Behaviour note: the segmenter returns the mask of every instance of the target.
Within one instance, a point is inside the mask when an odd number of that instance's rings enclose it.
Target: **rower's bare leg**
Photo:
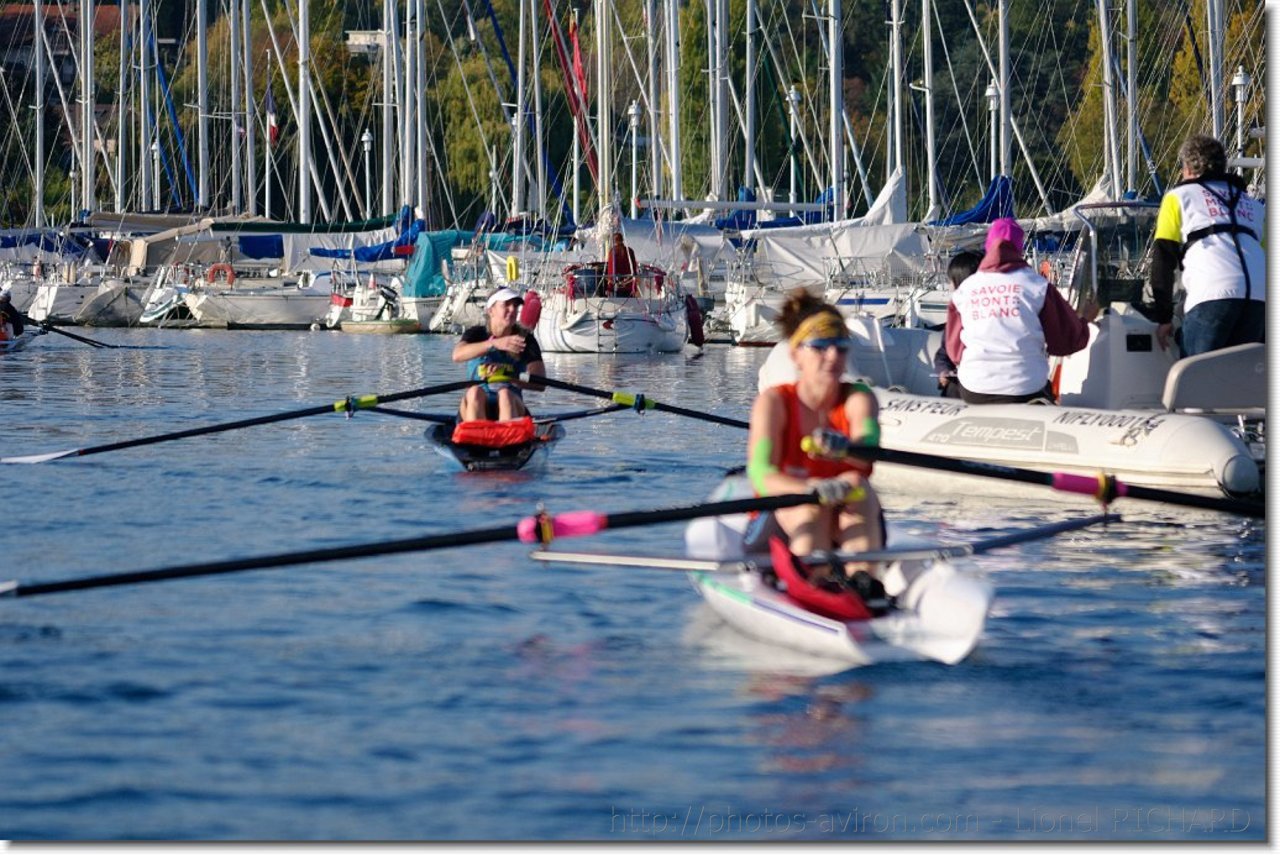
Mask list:
[[[834,517],[833,509],[817,506],[796,506],[798,507],[779,509],[774,512],[778,523],[788,535],[791,553],[798,556],[806,556],[817,550],[831,548]]]
[[[873,492],[868,491],[866,497],[859,501],[845,506],[840,516],[839,523],[840,528],[838,540],[842,552],[860,552],[883,549],[884,545],[880,522],[881,508],[877,498]],[[861,563],[852,563],[845,565],[846,573],[850,575],[861,569],[875,576],[876,565]]]
[[[484,419],[486,415],[486,396],[483,386],[471,386],[464,392],[460,406],[459,417],[464,422]]]
[[[503,388],[498,391],[498,421],[511,421],[524,416],[526,411],[521,398],[511,388]]]

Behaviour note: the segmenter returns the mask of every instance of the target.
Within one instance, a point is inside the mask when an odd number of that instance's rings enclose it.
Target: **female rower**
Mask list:
[[[486,324],[466,328],[452,353],[453,362],[468,362],[468,378],[483,382],[467,389],[463,396],[459,412],[459,422],[483,420],[512,421],[526,416],[528,412],[522,397],[521,386],[537,390],[542,386],[517,381],[518,374],[525,373],[535,376],[545,376],[545,369],[539,344],[531,332],[516,322],[523,299],[516,291],[503,286],[486,300]]]
[[[842,315],[835,307],[799,288],[789,294],[778,319],[797,370],[796,382],[763,389],[752,407],[748,444],[748,474],[755,490],[761,496],[816,491],[822,503],[776,510],[773,517],[787,537],[792,555],[804,556],[822,550],[864,551],[882,548],[884,541],[881,507],[868,479],[872,470],[870,462],[843,457],[814,456],[801,446],[806,437],[815,439],[821,452],[834,453],[851,443],[875,445],[879,440],[878,405],[873,392],[864,384],[843,381],[851,340]]]

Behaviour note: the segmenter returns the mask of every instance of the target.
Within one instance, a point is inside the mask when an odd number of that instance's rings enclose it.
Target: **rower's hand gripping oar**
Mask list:
[[[1265,518],[1264,503],[1206,496],[1127,484],[1108,473],[1100,472],[1095,476],[1076,475],[1062,472],[1050,473],[1002,465],[853,443],[841,433],[830,431],[822,431],[802,440],[802,449],[808,453],[831,458],[851,458],[948,471],[969,475],[1042,485],[1060,491],[1093,496],[1105,507],[1117,498],[1126,497],[1231,513],[1256,518]]]
[[[23,463],[41,463],[68,457],[79,457],[248,427],[337,412],[351,416],[358,410],[376,408],[379,404],[455,391],[473,385],[476,381],[466,380],[385,395],[372,395],[352,396],[334,403],[185,430],[88,447],[41,454],[0,458],[0,464]]]
[[[526,372],[520,375],[520,381],[541,384],[548,387],[561,389],[600,398],[635,409],[639,412],[647,410],[656,410],[732,427],[749,428],[749,422],[662,403],[648,398],[644,394],[603,390],[537,375],[531,375]]]
[[[546,544],[556,537],[584,536],[608,529],[617,529],[730,514],[772,510],[818,502],[817,494],[805,493],[723,501],[673,508],[607,514],[593,511],[570,512],[555,517],[542,511],[511,525],[342,547],[317,549],[124,573],[84,577],[44,583],[23,583],[12,581],[0,583],[0,597],[28,597],[76,590],[146,583],[173,579],[234,573],[246,571],[431,550],[512,540]]]

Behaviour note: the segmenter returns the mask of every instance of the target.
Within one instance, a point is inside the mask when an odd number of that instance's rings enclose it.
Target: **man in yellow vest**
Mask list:
[[[1146,314],[1157,323],[1156,338],[1161,347],[1167,349],[1172,332],[1174,279],[1179,269],[1185,297],[1180,346],[1184,357],[1245,343],[1265,341],[1266,259],[1261,242],[1264,226],[1264,206],[1248,194],[1244,183],[1236,174],[1228,173],[1224,148],[1217,139],[1198,133],[1185,141],[1179,151],[1183,179],[1164,195],[1158,217],[1150,279],[1153,301]]]

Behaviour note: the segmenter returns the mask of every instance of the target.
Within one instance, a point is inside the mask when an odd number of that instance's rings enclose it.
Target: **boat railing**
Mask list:
[[[614,274],[607,273],[605,262],[594,262],[587,264],[570,265],[564,269],[564,288],[569,298],[634,298],[651,300],[668,298],[676,292],[672,281],[665,270],[653,265],[641,264],[636,273]]]

